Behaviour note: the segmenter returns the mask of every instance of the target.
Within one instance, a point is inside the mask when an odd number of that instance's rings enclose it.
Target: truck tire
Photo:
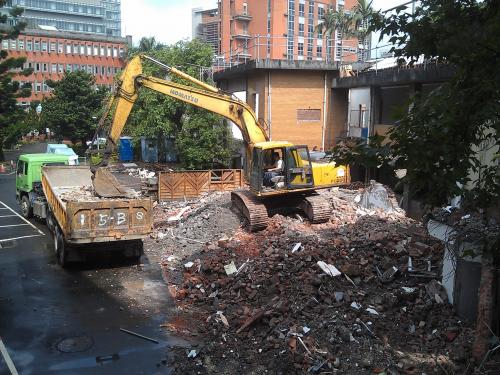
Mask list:
[[[21,198],[20,206],[21,208],[21,213],[24,218],[28,219],[32,217],[33,217],[33,209],[29,200],[28,196],[24,195]]]
[[[55,226],[54,237],[56,255],[58,264],[62,267],[65,268],[68,264],[67,257],[68,259],[68,251],[67,246],[65,243],[64,238],[58,226]]]
[[[48,211],[46,219],[46,224],[49,230],[53,233],[55,230],[55,220],[53,215],[51,211]]]

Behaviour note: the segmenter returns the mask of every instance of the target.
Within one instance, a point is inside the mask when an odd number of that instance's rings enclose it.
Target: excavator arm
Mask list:
[[[98,167],[107,166],[111,153],[116,146],[131,111],[137,99],[140,88],[144,87],[181,101],[217,114],[233,122],[241,130],[244,140],[247,144],[247,152],[250,153],[255,143],[269,141],[267,134],[258,122],[254,112],[248,104],[232,96],[222,92],[210,85],[145,55],[138,55],[128,63],[121,75],[115,94],[108,103],[106,112],[101,120],[100,125],[104,124],[105,119],[112,107],[116,106],[107,138],[107,145],[103,160]],[[125,192],[109,172],[105,172],[100,168],[93,168],[94,174],[94,187],[97,195],[110,197],[123,196]],[[163,67],[169,73],[189,81],[199,87],[193,87],[154,77],[143,74],[143,60],[148,60]]]

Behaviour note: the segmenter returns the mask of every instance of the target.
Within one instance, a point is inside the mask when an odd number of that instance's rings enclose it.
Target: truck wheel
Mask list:
[[[46,220],[46,224],[48,228],[51,232],[54,232],[55,229],[54,218],[50,210],[47,214]]]
[[[59,227],[56,226],[54,234],[57,261],[59,265],[63,268],[67,266],[68,262],[67,260],[68,250],[63,237],[59,228]]]
[[[25,196],[22,196],[20,205],[21,207],[21,213],[24,218],[28,219],[32,217],[33,215],[33,209],[30,203],[28,196],[24,195]]]

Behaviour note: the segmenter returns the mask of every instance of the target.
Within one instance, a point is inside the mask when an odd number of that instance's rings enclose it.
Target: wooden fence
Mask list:
[[[231,191],[240,188],[244,185],[243,171],[239,169],[228,169],[224,170],[183,171],[173,172],[161,172],[159,177],[158,188],[158,197],[160,201],[174,200],[188,198],[195,198],[206,192],[217,191]]]

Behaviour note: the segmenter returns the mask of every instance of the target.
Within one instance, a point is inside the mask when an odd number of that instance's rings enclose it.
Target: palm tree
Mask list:
[[[370,33],[368,26],[368,23],[372,17],[374,12],[372,6],[373,0],[369,1],[365,0],[358,0],[357,4],[352,9],[354,13],[355,21],[356,36],[363,46],[363,49],[366,50],[367,40],[366,40]],[[365,51],[362,51],[362,61],[365,57]]]
[[[355,18],[353,13],[341,9],[339,10],[330,10],[325,13],[322,18],[322,22],[317,25],[316,31],[320,33],[324,32],[327,37],[327,47],[329,40],[335,40],[335,32],[338,32],[340,40],[340,47],[341,51],[340,56],[340,65],[342,65],[343,53],[343,42],[345,39],[349,39],[356,36],[355,29]]]
[[[150,51],[157,48],[157,43],[155,37],[142,37],[139,43],[139,48],[138,46],[139,51],[144,52]]]
[[[329,40],[335,39],[335,32],[338,32],[340,40],[340,47],[341,51],[340,56],[340,65],[342,65],[343,55],[343,41],[349,39],[356,38],[365,45],[369,32],[367,25],[368,20],[372,17],[373,11],[372,4],[373,0],[369,1],[365,0],[358,0],[358,2],[351,11],[346,11],[342,8],[338,10],[330,10],[325,13],[322,18],[322,22],[318,24],[316,31],[320,33],[324,32],[327,37],[327,44]]]

